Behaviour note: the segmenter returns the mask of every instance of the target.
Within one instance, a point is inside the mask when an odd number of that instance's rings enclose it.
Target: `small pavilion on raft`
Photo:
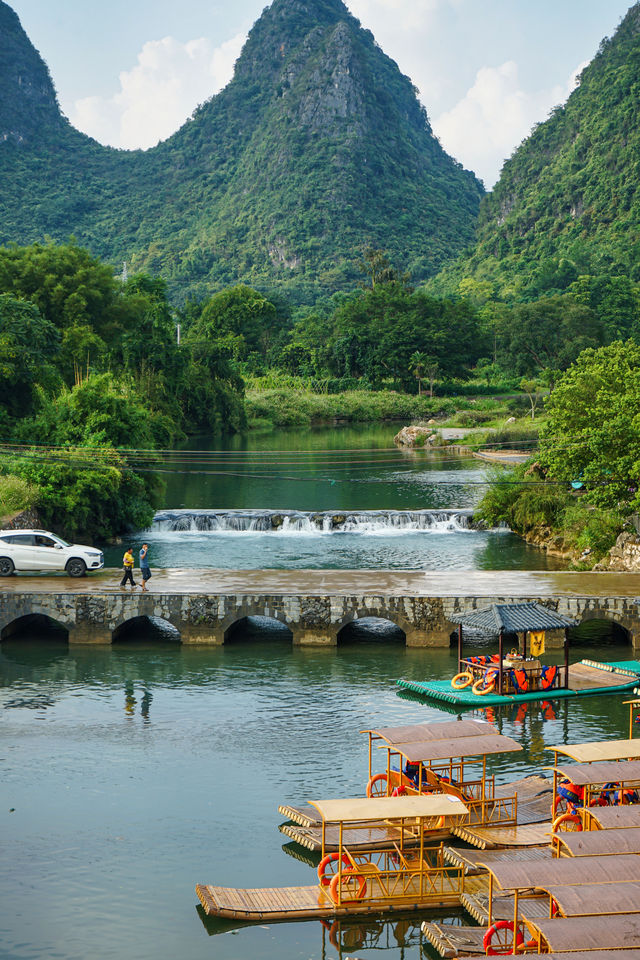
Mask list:
[[[505,638],[509,635],[523,635],[522,648],[518,652],[525,662],[527,655],[527,634],[532,633],[543,633],[554,630],[564,629],[564,683],[557,685],[567,689],[569,682],[569,628],[577,626],[578,621],[560,614],[535,601],[511,604],[494,604],[471,613],[451,616],[450,621],[457,624],[458,648],[458,673],[469,666],[469,659],[465,660],[462,654],[464,629],[472,630],[489,638],[498,638],[498,656],[486,666],[497,670],[497,693],[502,696],[505,666],[504,648]]]

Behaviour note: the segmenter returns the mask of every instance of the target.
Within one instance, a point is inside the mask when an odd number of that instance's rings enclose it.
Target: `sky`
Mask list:
[[[627,0],[346,0],[347,7],[374,35],[380,47],[412,81],[445,150],[478,175],[489,190],[497,180],[502,165],[537,122],[544,120],[555,105],[564,102],[575,85],[577,75],[596,53],[602,38],[612,35],[631,3]],[[7,0],[21,19],[23,27],[49,67],[63,112],[75,126],[104,144],[127,149],[148,148],[172,134],[198,106],[226,85],[249,29],[267,5],[264,0],[36,0]]]

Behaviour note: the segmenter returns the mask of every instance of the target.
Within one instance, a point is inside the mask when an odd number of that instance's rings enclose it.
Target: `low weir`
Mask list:
[[[291,510],[255,510],[176,509],[160,511],[156,514],[153,521],[151,531],[192,532],[225,531],[253,533],[260,532],[281,532],[324,533],[343,532],[372,533],[426,531],[439,532],[473,529],[473,511],[469,509],[430,509],[411,511],[388,510],[370,511],[343,511],[335,510],[311,512]]]
[[[450,617],[496,603],[536,600],[579,621],[602,620],[615,624],[634,649],[640,637],[640,574],[511,571],[419,572],[316,570],[180,570],[155,571],[149,592],[118,587],[120,571],[109,569],[78,581],[63,576],[11,577],[0,585],[0,639],[6,639],[43,617],[66,630],[70,643],[110,644],[126,625],[143,618],[168,622],[177,630],[183,643],[222,644],[229,638],[235,625],[246,618],[266,617],[277,621],[290,629],[294,645],[337,645],[342,628],[362,618],[382,618],[404,632],[407,647],[448,646],[455,627]]]

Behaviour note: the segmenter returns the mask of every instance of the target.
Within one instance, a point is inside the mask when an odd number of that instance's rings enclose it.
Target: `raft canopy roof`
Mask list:
[[[583,884],[550,884],[539,887],[556,901],[565,916],[585,916],[603,914],[634,914],[640,912],[640,882],[636,880],[611,883],[595,883],[587,882]],[[526,915],[526,902],[523,910],[523,915]]]
[[[593,763],[597,761],[608,761],[636,759],[640,758],[640,739],[625,739],[583,743],[572,745],[557,745],[544,748],[559,754],[563,754],[580,763]]]
[[[388,744],[416,742],[424,742],[484,735],[498,733],[497,729],[487,721],[465,718],[466,719],[392,727],[385,727],[377,729],[367,729],[359,731],[385,740]]]
[[[634,804],[629,805],[623,804],[622,805],[608,806],[602,807],[596,806],[588,808],[588,812],[589,818],[599,824],[601,829],[608,832],[613,828],[628,829],[632,829],[640,826],[640,805]]]
[[[317,809],[325,823],[360,822],[375,820],[391,820],[412,819],[423,817],[460,816],[468,813],[468,808],[462,800],[452,795],[431,793],[424,795],[392,797],[339,799],[309,802]]]
[[[568,858],[557,858],[545,861],[535,860],[527,860],[514,862],[504,861],[484,864],[480,859],[476,865],[485,867],[493,876],[501,890],[510,890],[534,888],[546,888],[546,884],[581,884],[589,877],[589,882],[600,883],[635,881],[640,874],[640,854],[624,854]]]
[[[588,763],[558,763],[556,767],[548,767],[543,769],[555,769],[558,773],[567,778],[573,783],[580,786],[602,784],[613,782],[627,783],[640,781],[640,760],[613,760]]]
[[[457,739],[422,742],[396,743],[392,745],[381,745],[378,749],[388,749],[398,753],[410,763],[427,763],[438,760],[479,757],[510,752],[522,751],[523,747],[513,739],[499,734],[492,734],[484,736],[463,737]]]
[[[598,829],[578,832],[570,831],[564,831],[553,834],[560,843],[574,857],[640,853],[640,828],[624,828]]]
[[[603,955],[603,959],[609,960],[613,951],[609,952],[612,944],[622,945],[626,947],[640,947],[640,914],[629,915],[602,915],[595,917],[581,917],[542,919],[527,918],[530,928],[539,930],[552,952],[585,949],[606,951]],[[624,950],[625,957],[631,955],[630,950]],[[575,952],[572,957],[579,956]]]
[[[536,602],[511,604],[493,604],[487,607],[470,613],[453,615],[449,617],[450,622],[459,624],[464,628],[471,628],[492,636],[502,633],[521,633],[529,631],[547,631],[576,626],[578,621],[560,614]]]

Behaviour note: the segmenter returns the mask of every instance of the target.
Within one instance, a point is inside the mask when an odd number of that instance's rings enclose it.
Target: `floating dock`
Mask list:
[[[396,683],[400,690],[464,707],[493,706],[503,704],[516,704],[528,701],[547,700],[606,693],[620,693],[633,690],[640,682],[640,661],[636,660],[613,662],[600,662],[589,660],[583,660],[569,667],[569,684],[567,688],[553,688],[545,691],[539,690],[525,693],[504,695],[491,693],[481,696],[474,694],[470,687],[459,690],[452,688],[450,681],[418,681],[399,679]]]
[[[197,884],[196,893],[207,915],[227,918],[254,923],[319,919],[336,919],[345,917],[376,916],[398,913],[424,913],[425,908],[458,908],[460,904],[460,891],[453,886],[450,893],[443,892],[440,896],[431,898],[427,906],[424,902],[414,906],[405,902],[400,904],[362,901],[350,901],[339,907],[319,886],[240,889]]]

